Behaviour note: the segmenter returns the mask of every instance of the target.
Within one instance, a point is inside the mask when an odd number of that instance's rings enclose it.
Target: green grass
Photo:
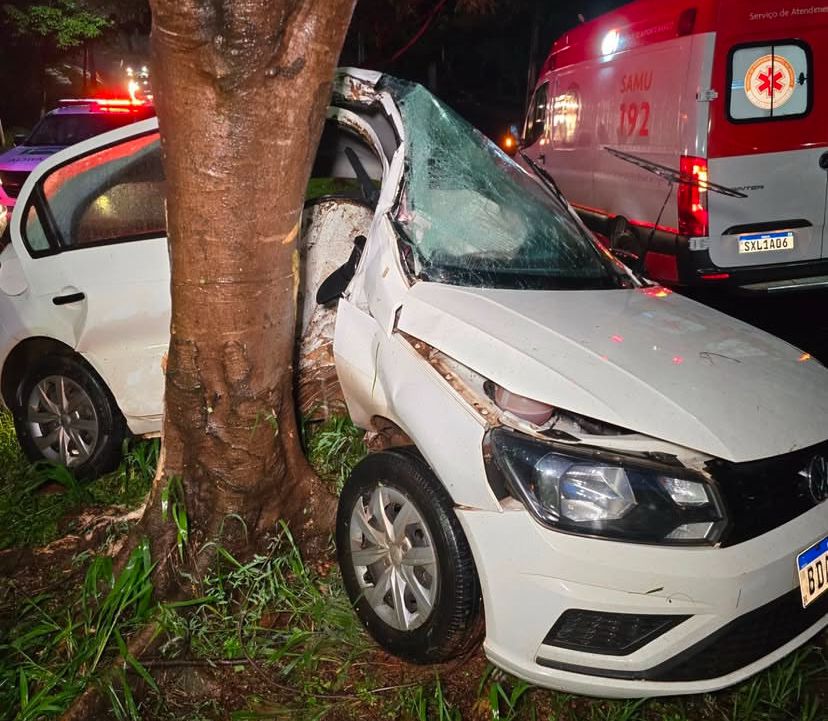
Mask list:
[[[334,416],[321,423],[305,423],[303,427],[304,440],[309,461],[321,478],[329,483],[338,494],[353,467],[368,453],[364,440],[364,431],[356,427],[348,416]]]
[[[150,487],[157,462],[159,445],[159,440],[137,442],[128,447],[121,466],[114,472],[89,483],[80,483],[64,468],[47,464],[31,465],[24,457],[17,442],[11,417],[6,411],[0,414],[0,549],[21,546],[41,546],[72,530],[71,524],[61,529],[61,520],[69,513],[85,507],[118,505],[130,508],[142,504]],[[62,486],[62,492],[43,492],[51,484]]]
[[[307,188],[305,198],[305,202],[329,195],[334,195],[349,194],[358,196],[360,191],[360,186],[358,181],[354,179],[344,178],[310,178]]]
[[[126,652],[125,636],[148,621],[152,609],[150,576],[151,568],[148,544],[143,543],[133,553],[125,568],[117,578],[113,575],[111,559],[104,556],[94,559],[89,566],[79,593],[71,600],[64,594],[42,594],[25,600],[12,626],[0,632],[0,710],[17,721],[34,721],[60,714],[89,683],[100,683],[111,702],[116,718],[140,719],[135,700],[123,671],[113,679],[102,672],[108,659],[120,651],[131,669],[151,685],[154,683],[140,663]]]
[[[88,683],[96,683],[106,695],[114,718],[195,721],[230,717],[234,721],[261,719],[403,719],[413,721],[714,721],[827,721],[828,673],[824,636],[746,683],[719,693],[666,699],[622,701],[591,699],[538,689],[476,660],[434,669],[409,667],[377,654],[350,607],[336,570],[306,565],[287,528],[281,528],[264,552],[242,561],[217,541],[202,549],[190,548],[182,490],[174,483],[167,490],[169,522],[176,525],[180,554],[210,551],[215,559],[203,578],[188,578],[192,592],[188,600],[160,605],[152,601],[148,573],[152,565],[145,547],[139,548],[121,576],[113,578],[110,559],[83,554],[75,562],[87,566],[77,587],[36,595],[0,612],[0,719],[32,720],[57,715]],[[118,471],[90,484],[78,484],[71,475],[52,467],[31,468],[21,456],[7,415],[0,415],[0,546],[37,545],[54,538],[66,524],[65,515],[88,505],[136,504],[142,502],[155,472],[158,442],[133,445]],[[306,424],[304,435],[309,457],[319,473],[337,488],[366,451],[361,434],[347,419],[335,418],[320,424]],[[158,668],[216,667],[228,688],[241,687],[242,710],[227,709],[219,698],[206,698],[194,690],[184,698],[166,693],[176,685],[154,687]],[[112,673],[110,660],[125,650],[130,634],[151,620],[162,630],[154,657],[139,660],[126,656],[126,663]],[[39,491],[47,481],[63,487],[62,494],[44,494]],[[229,515],[224,525],[241,522]]]

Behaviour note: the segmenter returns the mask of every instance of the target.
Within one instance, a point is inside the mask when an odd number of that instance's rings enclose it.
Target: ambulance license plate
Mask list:
[[[824,539],[797,556],[797,568],[803,607],[807,607],[812,602],[828,591],[828,537]]]
[[[751,253],[775,251],[786,251],[794,249],[794,233],[790,231],[761,233],[740,235],[738,240],[739,246],[739,253]]]

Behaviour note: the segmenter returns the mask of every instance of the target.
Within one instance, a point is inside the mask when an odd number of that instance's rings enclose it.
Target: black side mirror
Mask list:
[[[19,133],[13,135],[13,141],[14,145],[22,145],[25,141],[28,135],[24,133]]]
[[[366,243],[366,236],[359,235],[354,238],[354,247],[346,263],[335,270],[322,282],[317,291],[316,298],[317,304],[326,305],[341,297],[354,275]]]

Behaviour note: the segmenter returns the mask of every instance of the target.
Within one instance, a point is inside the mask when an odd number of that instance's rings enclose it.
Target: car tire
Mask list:
[[[109,390],[97,374],[78,358],[68,355],[47,355],[32,366],[20,384],[14,418],[18,439],[25,454],[32,462],[46,461],[67,466],[78,478],[94,478],[114,469],[120,460],[123,442],[127,434],[126,423]]]
[[[480,587],[470,547],[454,511],[452,500],[435,475],[416,451],[396,449],[366,456],[353,470],[340,495],[336,527],[337,555],[346,590],[360,620],[375,640],[390,653],[416,663],[434,663],[453,658],[471,649],[480,639]]]

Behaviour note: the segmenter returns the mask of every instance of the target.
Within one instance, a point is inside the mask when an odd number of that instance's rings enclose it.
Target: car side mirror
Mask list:
[[[346,263],[335,270],[320,284],[316,294],[316,302],[320,305],[326,305],[340,298],[347,288],[354,275],[366,243],[366,236],[359,235],[354,238],[354,247]]]
[[[28,135],[24,133],[19,133],[13,135],[13,141],[14,145],[22,145],[25,141]]]

